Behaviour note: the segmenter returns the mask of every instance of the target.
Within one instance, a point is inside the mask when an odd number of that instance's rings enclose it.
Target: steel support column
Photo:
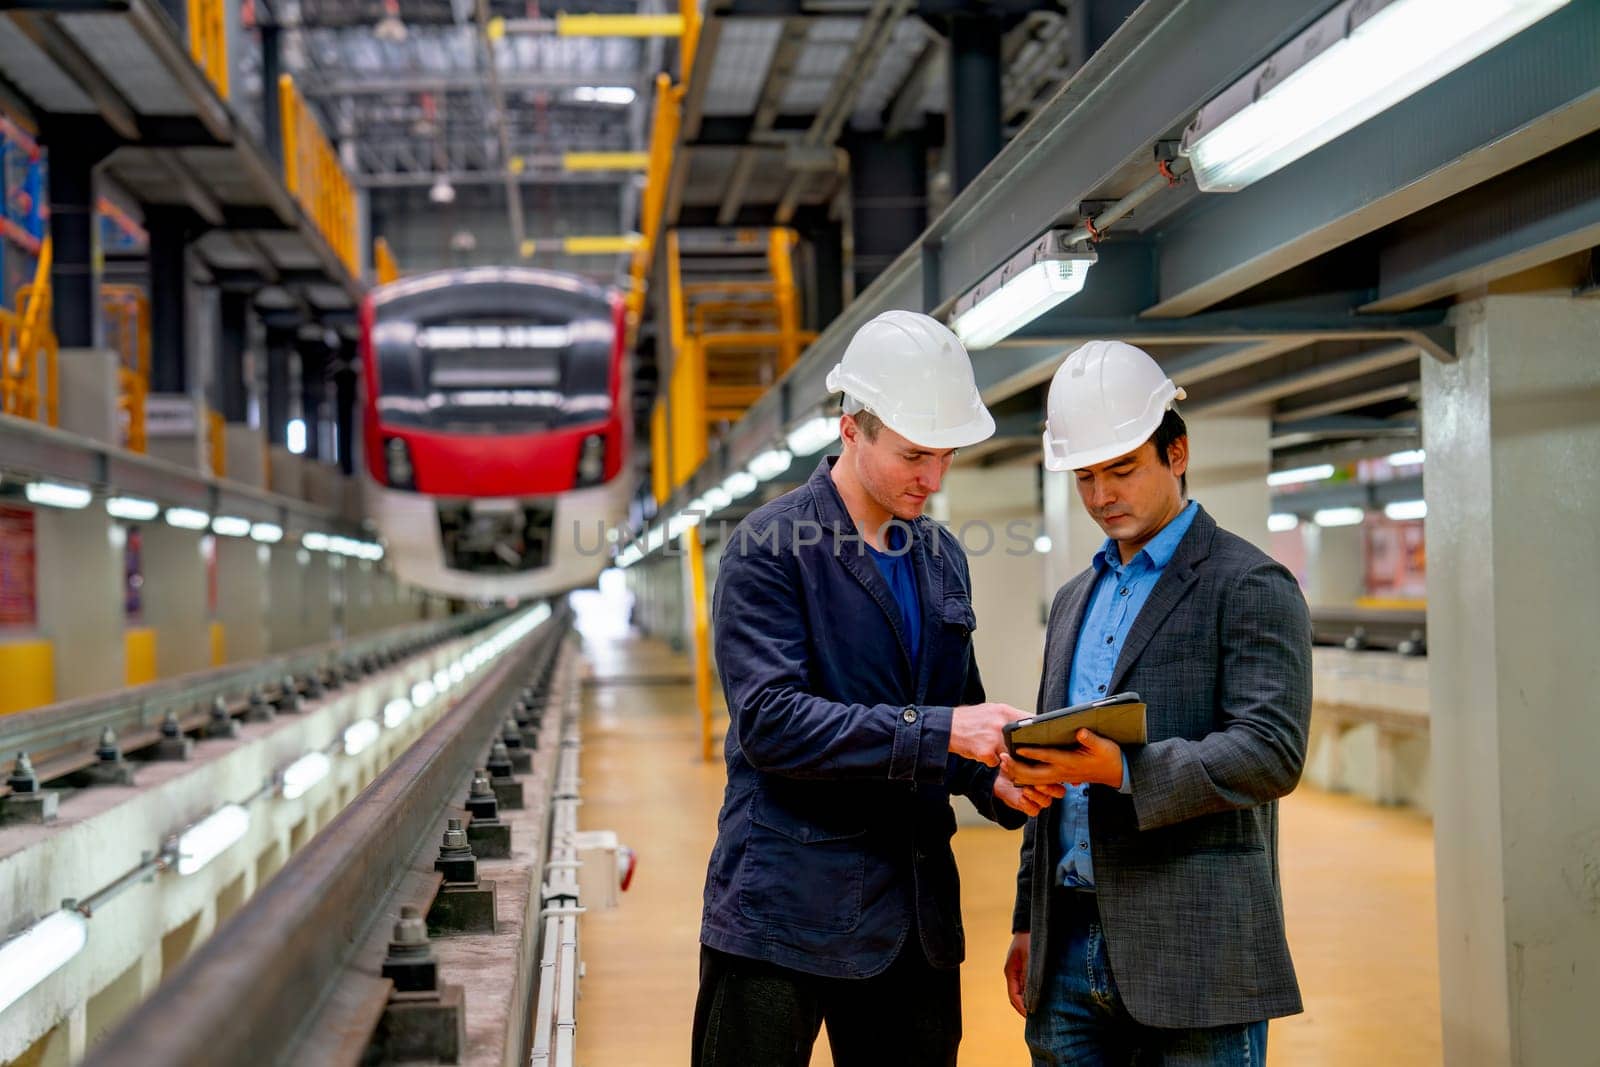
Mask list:
[[[854,255],[853,269],[855,292],[860,292],[918,238],[927,223],[927,183],[926,148],[921,136],[908,135],[886,141],[872,134],[849,138],[844,144],[851,156],[850,176]]]
[[[249,295],[241,292],[224,290],[220,295],[220,343],[217,350],[216,383],[216,401],[218,409],[229,423],[246,423],[248,416],[248,390],[244,375],[244,365],[248,344]]]
[[[151,392],[179,394],[187,390],[189,381],[186,339],[187,320],[186,315],[187,292],[186,253],[190,233],[189,212],[185,209],[149,206],[146,211],[146,223],[149,235],[149,267],[151,302]]]
[[[95,225],[94,168],[107,153],[97,145],[105,139],[80,136],[74,127],[50,140],[48,173],[49,221],[53,260],[51,268],[52,324],[61,348],[94,348],[100,341],[99,280],[94,267]]]
[[[279,326],[269,326],[267,330],[267,385],[266,426],[269,445],[286,446],[290,407],[290,361],[296,336],[293,329]]]
[[[345,476],[354,476],[357,433],[356,412],[358,354],[355,340],[346,339],[341,343],[340,360],[334,373],[335,399],[336,456],[339,468]]]
[[[321,458],[321,430],[327,390],[326,370],[328,361],[328,348],[321,336],[311,338],[301,338],[297,347],[300,359],[300,379],[302,416],[305,426],[305,458],[313,461]]]
[[[999,152],[1001,145],[1001,22],[989,17],[957,15],[948,19],[949,59],[949,103],[947,109],[947,139],[953,192],[958,193],[968,185]]]
[[[263,91],[261,95],[263,140],[270,155],[281,167],[283,162],[283,152],[279,98],[277,87],[280,76],[283,72],[281,50],[281,28],[269,19],[260,26],[262,78]]]

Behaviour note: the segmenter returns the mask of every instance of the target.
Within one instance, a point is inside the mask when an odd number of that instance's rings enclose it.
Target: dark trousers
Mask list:
[[[807,1067],[821,1025],[826,1024],[835,1067],[882,1067],[888,1063],[908,1067],[953,1067],[961,1034],[959,968],[942,969],[931,966],[914,940],[885,972],[870,978],[826,978],[701,947],[700,987],[695,1013],[692,1064],[696,1067]]]

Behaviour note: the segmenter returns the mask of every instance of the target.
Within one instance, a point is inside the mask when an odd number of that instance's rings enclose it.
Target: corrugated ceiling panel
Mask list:
[[[91,114],[98,111],[91,99],[8,19],[0,17],[0,70],[10,82],[43,110],[68,114]]]
[[[782,29],[782,19],[734,19],[725,23],[715,54],[714,67],[705,98],[705,114],[721,116],[748,116],[754,112]]]
[[[139,114],[179,116],[194,114],[194,108],[187,95],[126,18],[118,16],[80,15],[61,15],[59,21],[64,30],[71,35]]]

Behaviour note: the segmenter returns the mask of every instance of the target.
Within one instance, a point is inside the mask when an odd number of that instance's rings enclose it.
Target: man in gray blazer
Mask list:
[[[1276,799],[1294,789],[1303,767],[1310,710],[1311,631],[1306,604],[1291,573],[1185,499],[1189,439],[1172,402],[1184,397],[1146,353],[1119,342],[1091,342],[1069,356],[1052,381],[1044,445],[1046,469],[1073,472],[1081,500],[1109,538],[1091,565],[1058,591],[1049,618],[1039,703],[1040,712],[1132,690],[1148,704],[1148,744],[1125,748],[1085,730],[1071,749],[1021,749],[1027,760],[1004,759],[1002,770],[1018,783],[1072,782],[1066,798],[1027,823],[1006,974],[1012,1004],[1025,1015],[1034,1064],[1258,1065],[1265,1062],[1266,1020],[1302,1010],[1286,939],[1278,873]]]

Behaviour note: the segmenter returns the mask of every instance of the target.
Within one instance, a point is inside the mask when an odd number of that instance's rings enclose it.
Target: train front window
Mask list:
[[[614,337],[611,320],[593,315],[561,321],[492,312],[443,313],[441,308],[414,308],[381,306],[372,338],[380,378],[377,402],[381,420],[386,424],[441,432],[491,434],[545,431],[594,422],[611,414],[609,375]]]

